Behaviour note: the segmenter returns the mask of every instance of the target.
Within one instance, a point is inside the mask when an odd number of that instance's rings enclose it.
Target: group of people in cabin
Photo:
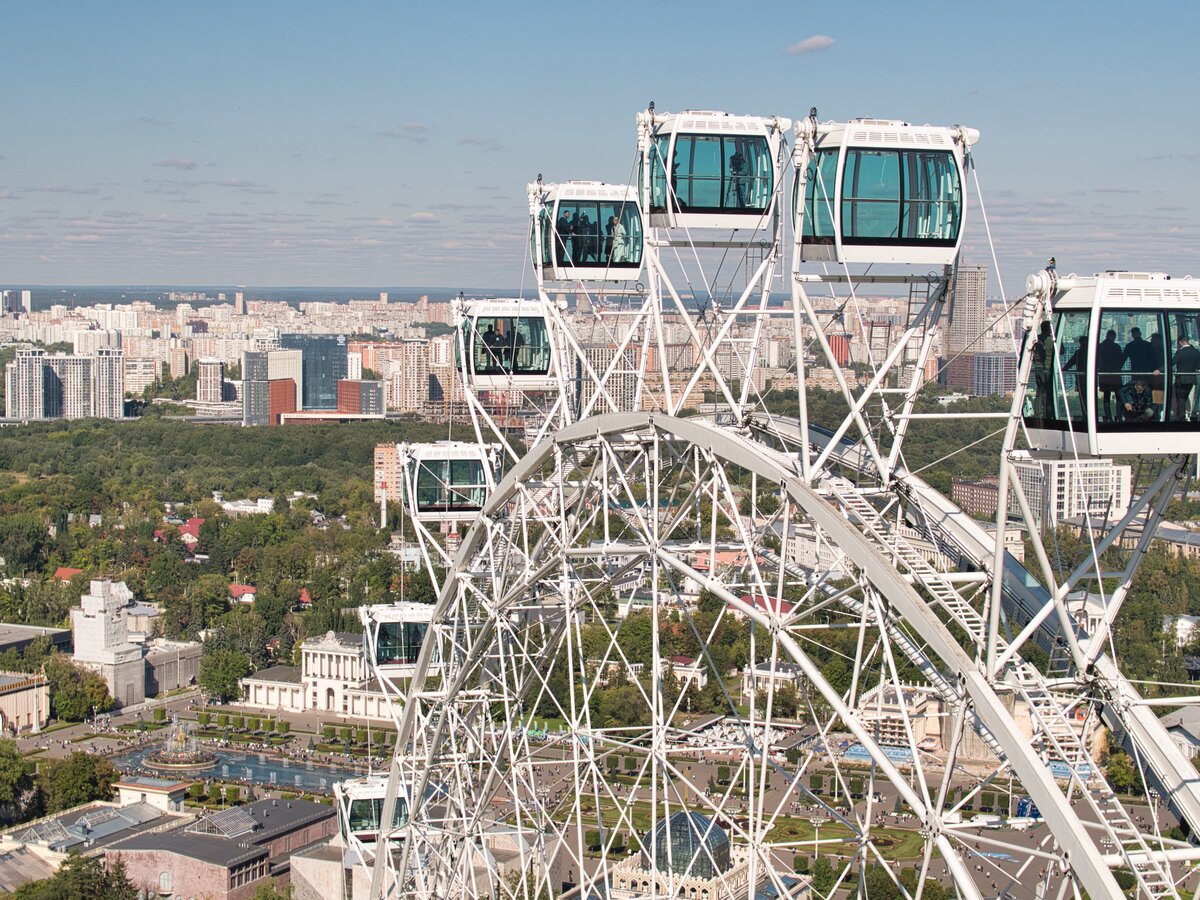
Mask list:
[[[1171,381],[1168,391],[1164,341],[1156,331],[1148,341],[1139,327],[1131,327],[1129,341],[1123,346],[1117,341],[1117,332],[1110,328],[1096,348],[1097,396],[1103,403],[1100,422],[1155,422],[1163,420],[1177,422],[1200,421],[1200,392],[1196,388],[1200,366],[1200,351],[1180,328],[1169,366]],[[1053,419],[1062,417],[1055,411],[1054,400],[1056,374],[1054,341],[1050,322],[1043,322],[1033,349],[1034,407],[1038,418]],[[1062,377],[1069,388],[1072,379],[1079,406],[1078,419],[1087,421],[1089,397],[1087,374],[1090,337],[1085,331],[1076,338],[1076,347],[1062,365]]]
[[[630,262],[626,227],[618,214],[609,215],[606,223],[601,222],[602,215],[596,211],[596,221],[592,221],[588,213],[577,210],[573,213],[563,210],[556,223],[560,266],[569,266],[593,264],[619,264]]]
[[[521,331],[513,326],[511,320],[499,320],[500,322],[487,324],[482,334],[482,346],[476,362],[475,374],[510,374],[528,367],[524,351],[526,341]],[[506,325],[505,334],[498,330],[496,324]]]

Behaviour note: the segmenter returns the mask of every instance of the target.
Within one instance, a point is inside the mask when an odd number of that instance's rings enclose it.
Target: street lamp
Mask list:
[[[819,852],[819,828],[828,821],[825,817],[817,816],[810,819],[810,823],[814,828],[814,864]]]

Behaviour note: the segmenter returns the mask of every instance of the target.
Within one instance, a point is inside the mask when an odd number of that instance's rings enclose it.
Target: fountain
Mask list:
[[[189,726],[175,714],[172,719],[171,729],[163,745],[145,754],[141,762],[146,766],[157,770],[179,772],[210,770],[218,764],[218,756],[213,752],[200,748],[197,740],[191,735]]]

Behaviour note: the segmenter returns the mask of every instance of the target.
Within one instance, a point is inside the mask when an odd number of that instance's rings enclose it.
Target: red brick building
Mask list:
[[[280,425],[280,415],[286,413],[293,413],[297,411],[296,382],[290,378],[272,380],[268,382],[268,425]]]
[[[382,383],[377,381],[367,381],[356,379],[342,379],[337,382],[337,412],[344,414],[356,415],[369,414],[380,414],[384,413]]]
[[[165,896],[205,897],[214,900],[248,900],[263,880],[272,877],[285,884],[290,874],[289,862],[291,854],[328,838],[337,831],[336,813],[331,806],[302,800],[264,800],[212,814],[182,829],[137,835],[106,851],[106,862],[112,863],[118,855],[124,862],[129,879],[136,885]]]

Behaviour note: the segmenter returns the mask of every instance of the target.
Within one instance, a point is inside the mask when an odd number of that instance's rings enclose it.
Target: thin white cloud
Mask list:
[[[377,132],[377,136],[392,139],[401,139],[410,141],[414,143],[426,143],[431,128],[428,124],[419,122],[402,123],[397,129],[390,129]]]
[[[239,190],[250,193],[267,194],[273,194],[277,192],[263,184],[239,178],[221,179],[215,183],[217,186]]]
[[[830,36],[822,34],[815,34],[791,45],[787,49],[787,54],[792,55],[799,55],[826,50],[835,43],[835,39]]]
[[[189,158],[169,158],[153,163],[157,167],[161,167],[174,168],[184,170],[192,170],[196,168],[197,164],[195,161]]]
[[[474,135],[466,135],[459,139],[458,145],[470,145],[479,146],[487,150],[493,151],[498,150],[500,145],[495,140],[489,139]]]
[[[62,193],[82,195],[94,195],[99,193],[98,188],[84,188],[72,187],[64,185],[49,185],[47,186],[26,188],[25,190],[31,192],[56,193]]]
[[[411,214],[408,218],[409,222],[425,224],[441,222],[439,217],[433,213],[429,212],[418,212]]]

